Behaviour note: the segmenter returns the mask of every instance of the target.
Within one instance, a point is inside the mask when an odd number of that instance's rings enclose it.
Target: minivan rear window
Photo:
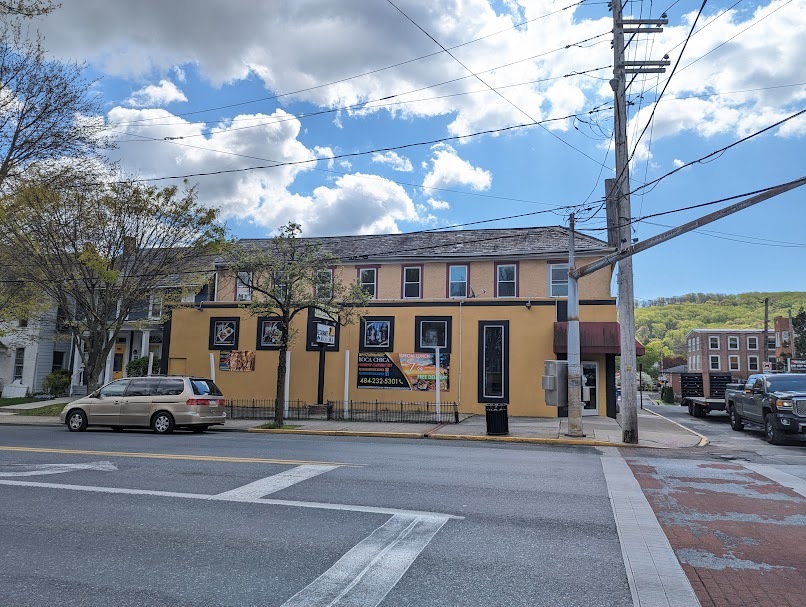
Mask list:
[[[162,378],[159,384],[156,394],[163,396],[181,395],[184,390],[184,380],[181,378]]]
[[[200,379],[192,378],[190,381],[195,395],[200,395],[223,396],[223,394],[213,381],[208,379]]]

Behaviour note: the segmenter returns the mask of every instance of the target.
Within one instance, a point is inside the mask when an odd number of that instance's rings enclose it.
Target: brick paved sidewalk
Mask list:
[[[654,511],[703,607],[800,607],[806,604],[806,498],[796,492],[736,463],[702,462],[687,460],[653,459],[627,460]]]

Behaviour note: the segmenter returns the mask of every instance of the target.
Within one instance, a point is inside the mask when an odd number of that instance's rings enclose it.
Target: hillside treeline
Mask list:
[[[788,316],[790,309],[794,317],[806,304],[806,292],[751,292],[739,294],[695,293],[644,301],[635,310],[636,336],[646,347],[648,355],[640,358],[646,370],[661,358],[661,350],[664,359],[679,358],[686,359],[686,334],[693,329],[709,328],[764,329],[764,300],[769,297],[769,329],[773,331],[773,319],[777,316]]]

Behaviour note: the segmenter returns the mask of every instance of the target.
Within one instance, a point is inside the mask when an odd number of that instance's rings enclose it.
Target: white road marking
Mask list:
[[[218,494],[217,497],[234,500],[246,500],[260,498],[331,470],[339,467],[335,465],[301,465],[293,468],[234,489]]]
[[[700,605],[691,585],[640,486],[626,462],[620,457],[602,456],[601,459],[622,550],[627,576],[633,599],[633,604],[637,607],[691,607]]]
[[[429,516],[397,514],[343,556],[329,569],[310,584],[288,600],[282,607],[330,607],[336,605],[343,607],[376,607],[403,576],[414,561],[449,518],[445,516]]]
[[[741,463],[742,466],[770,479],[781,485],[791,489],[800,495],[806,498],[806,481],[794,475],[788,473],[770,465],[750,463]]]
[[[71,464],[64,463],[52,464],[13,464],[2,466],[5,468],[12,468],[12,470],[0,470],[0,477],[19,477],[57,474],[80,470],[116,471],[117,467],[109,461],[101,461],[95,462]]]
[[[401,514],[428,517],[443,517],[449,519],[465,519],[461,516],[430,512],[344,504],[309,502],[261,498],[251,499],[246,498],[232,499],[216,495],[173,492],[152,490],[89,486],[28,481],[0,480],[0,485],[53,489],[59,489],[98,493],[137,495],[146,495],[158,497],[166,497],[214,501],[261,504],[328,510],[345,511],[394,515]]]

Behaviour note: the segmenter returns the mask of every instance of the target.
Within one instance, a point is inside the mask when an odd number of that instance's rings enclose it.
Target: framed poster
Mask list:
[[[240,317],[212,317],[210,321],[209,346],[209,350],[236,350],[238,345],[238,338]]]
[[[256,346],[258,350],[263,350],[280,349],[282,321],[279,317],[259,317],[257,323],[257,335]]]
[[[361,319],[360,334],[360,351],[377,351],[386,352],[394,350],[394,317],[365,317]]]
[[[254,371],[255,367],[255,351],[225,351],[221,350],[219,354],[219,371]]]
[[[450,354],[451,348],[452,317],[448,316],[415,316],[415,352],[434,352],[434,347],[439,347],[441,352]]]

